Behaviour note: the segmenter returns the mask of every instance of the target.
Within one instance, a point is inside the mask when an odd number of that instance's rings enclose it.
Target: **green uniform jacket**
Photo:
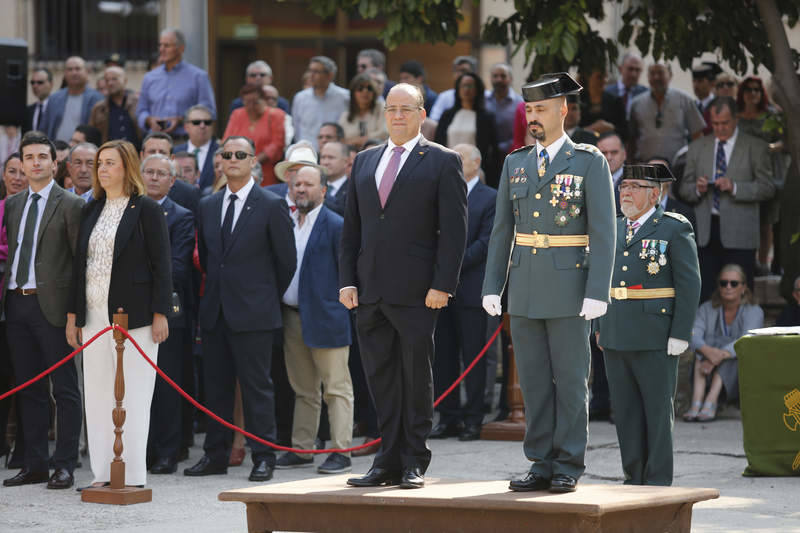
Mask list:
[[[666,350],[668,337],[689,341],[699,300],[701,284],[696,246],[692,226],[681,214],[665,213],[659,204],[656,210],[637,232],[629,244],[625,244],[626,217],[617,218],[617,246],[612,287],[628,287],[640,285],[643,289],[664,288],[675,288],[676,297],[638,300],[621,300],[613,299],[607,313],[599,319],[600,346],[620,351]],[[647,258],[639,258],[646,244]],[[665,259],[659,263],[662,253]]]
[[[606,160],[595,146],[575,143],[567,139],[540,180],[537,171],[538,164],[535,145],[516,150],[506,157],[499,184],[494,224],[489,244],[486,272],[482,291],[482,295],[501,295],[508,275],[508,310],[510,314],[535,319],[542,319],[578,316],[584,297],[608,302],[615,244],[615,208],[611,176]],[[515,232],[528,234],[569,235],[589,235],[590,252],[583,247],[534,248],[514,245]]]

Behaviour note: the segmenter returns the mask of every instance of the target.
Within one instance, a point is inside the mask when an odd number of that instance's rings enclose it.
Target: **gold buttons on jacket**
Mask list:
[[[662,308],[661,311],[662,313],[666,313],[666,309],[664,308]]]
[[[629,256],[629,252],[628,251],[624,251],[623,255],[626,257]]]
[[[574,266],[576,266],[576,268],[580,268],[580,263],[578,263]]]
[[[629,268],[625,265],[623,265],[622,268],[623,271],[627,271],[628,269]]]
[[[536,218],[538,218],[540,214],[539,213],[538,211],[534,211],[533,213],[533,217]]]
[[[513,199],[516,199],[517,198],[517,194],[515,192],[513,195]]]
[[[532,248],[531,252],[534,256],[535,255],[537,254],[537,250],[536,248]]]
[[[620,281],[620,286],[623,286],[623,288],[626,284],[626,282],[624,281]]]
[[[541,195],[540,193],[536,193],[535,195],[535,199],[541,199]]]

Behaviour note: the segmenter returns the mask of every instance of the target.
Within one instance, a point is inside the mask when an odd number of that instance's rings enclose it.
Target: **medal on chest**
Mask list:
[[[659,240],[659,249],[660,253],[658,259],[659,265],[664,266],[667,264],[667,260],[665,252],[669,241]]]

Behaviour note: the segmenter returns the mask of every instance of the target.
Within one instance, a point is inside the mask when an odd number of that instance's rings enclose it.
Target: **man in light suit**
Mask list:
[[[194,220],[191,212],[171,200],[167,195],[177,175],[176,163],[165,155],[155,154],[146,158],[142,163],[142,176],[148,196],[160,204],[167,222],[172,260],[172,285],[181,306],[179,315],[169,319],[169,338],[158,346],[158,364],[179,386],[184,387],[183,373],[185,356],[191,357],[191,352],[186,349],[191,337],[192,312],[191,307],[193,301],[191,291],[192,257],[195,243]],[[151,407],[150,430],[148,440],[148,456],[152,457],[151,474],[165,474],[175,472],[181,441],[181,397],[165,380],[160,379],[156,381]]]
[[[69,142],[76,127],[83,124],[88,124],[93,106],[104,99],[103,95],[97,91],[87,86],[88,80],[88,75],[85,62],[82,58],[74,56],[67,59],[65,63],[65,76],[66,86],[53,94],[49,98],[43,120],[39,123],[39,128],[51,139]]]
[[[335,301],[338,296],[338,256],[342,225],[341,217],[322,204],[327,191],[324,171],[314,166],[303,166],[293,180],[297,209],[292,213],[298,267],[282,300],[284,349],[288,376],[295,395],[292,435],[292,446],[301,449],[313,449],[319,426],[322,396],[327,407],[333,448],[342,449],[350,447],[352,439],[353,417],[353,390],[348,364],[349,346],[351,342],[349,311]],[[349,454],[332,452],[318,468],[319,473],[332,474],[350,471],[351,465]],[[276,469],[309,466],[314,463],[312,455],[289,452],[277,459]],[[319,391],[322,385],[324,395]]]
[[[391,89],[386,100],[385,117],[390,135],[389,142],[361,152],[356,156],[350,178],[340,257],[340,301],[349,309],[356,308],[357,331],[365,375],[376,406],[382,444],[366,476],[348,479],[348,484],[355,486],[398,484],[403,488],[421,488],[431,455],[425,441],[432,427],[433,407],[432,365],[434,352],[433,334],[439,311],[456,291],[467,234],[467,210],[466,187],[458,154],[423,138],[419,130],[426,117],[423,95],[417,86],[401,83]]]
[[[83,200],[59,187],[53,180],[57,168],[55,148],[49,139],[38,132],[31,132],[22,139],[20,149],[24,173],[28,181],[28,188],[6,199],[4,217],[8,238],[8,254],[5,267],[6,287],[3,293],[8,341],[14,373],[18,384],[29,380],[71,352],[65,337],[67,305],[72,277],[73,262]],[[18,474],[2,483],[5,487],[47,482],[50,489],[66,489],[74,484],[73,472],[78,458],[78,443],[82,417],[81,399],[78,387],[76,364],[64,364],[52,373],[53,391],[57,404],[57,439],[53,462],[56,470],[50,477],[48,460],[49,394],[46,380],[41,380],[19,392],[26,445],[24,466]]]
[[[207,275],[205,289],[199,312],[203,341],[205,391],[208,407],[223,418],[232,420],[235,381],[238,377],[241,386],[245,425],[248,431],[273,443],[276,437],[273,386],[270,377],[271,348],[275,331],[282,326],[280,299],[288,287],[296,268],[296,249],[289,211],[282,199],[256,185],[251,175],[256,162],[254,143],[246,137],[231,136],[223,144],[224,171],[229,183],[224,189],[202,199],[198,219],[198,246],[201,265]],[[198,463],[183,471],[186,476],[202,476],[227,473],[231,442],[231,431],[210,420],[204,445],[204,455]],[[266,481],[272,478],[275,456],[272,449],[255,441],[249,441],[254,465],[249,476],[250,481]]]
[[[481,152],[472,144],[459,144],[453,148],[461,156],[468,193],[468,224],[467,243],[461,270],[459,284],[452,302],[443,309],[438,319],[435,338],[437,351],[434,363],[434,373],[435,397],[440,395],[459,377],[461,365],[466,368],[483,347],[487,339],[487,316],[481,306],[481,287],[484,277],[489,238],[494,220],[496,193],[494,189],[480,182]],[[484,402],[487,377],[487,360],[484,356],[466,377],[466,404],[461,408],[459,389],[454,390],[438,407],[440,414],[439,422],[431,433],[430,438],[443,438],[457,435],[460,441],[478,440],[484,413]],[[488,374],[494,377],[496,370],[496,366]]]
[[[755,268],[755,252],[759,245],[759,202],[770,199],[775,194],[767,143],[737,129],[736,101],[729,97],[718,97],[709,105],[713,135],[702,137],[690,144],[683,178],[680,188],[680,196],[688,203],[695,206],[697,240],[702,282],[701,302],[709,298],[714,289],[717,275],[724,264],[731,263],[739,264],[745,272],[752,291]]]
[[[184,117],[184,127],[188,135],[188,141],[174,147],[173,152],[187,152],[194,155],[197,161],[197,166],[199,174],[197,185],[201,191],[210,186],[214,183],[214,155],[219,146],[217,140],[213,138],[214,122],[213,113],[205,105],[197,104],[187,110]]]

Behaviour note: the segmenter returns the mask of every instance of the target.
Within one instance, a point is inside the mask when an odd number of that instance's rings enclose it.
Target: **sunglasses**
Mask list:
[[[735,82],[731,81],[726,81],[724,82],[720,82],[716,84],[716,87],[719,88],[725,87],[729,88],[733,88],[735,86]]]
[[[356,92],[358,92],[366,90],[371,92],[373,91],[372,87],[365,85],[366,86],[361,86],[356,89]]]
[[[760,93],[762,92],[761,88],[757,87],[745,87],[743,90],[743,92],[755,93]]]
[[[266,73],[248,73],[248,77],[266,77],[269,75]]]
[[[719,281],[719,285],[722,289],[723,288],[730,286],[732,288],[737,288],[740,284],[741,282],[737,280],[728,280],[722,279],[720,280]]]
[[[201,119],[197,120],[191,120],[188,122],[195,126],[199,126],[203,124],[207,126],[211,126],[213,124],[213,120],[211,119]]]
[[[662,110],[659,110],[656,115],[655,120],[655,127],[657,128],[661,128],[663,124],[663,115],[661,111]]]
[[[31,86],[38,85],[42,85],[46,83],[44,80],[30,80],[30,82],[29,82]]]
[[[253,155],[244,151],[239,151],[233,152],[227,151],[220,154],[223,159],[227,160],[231,160],[235,156],[239,160],[244,160],[249,157]]]

